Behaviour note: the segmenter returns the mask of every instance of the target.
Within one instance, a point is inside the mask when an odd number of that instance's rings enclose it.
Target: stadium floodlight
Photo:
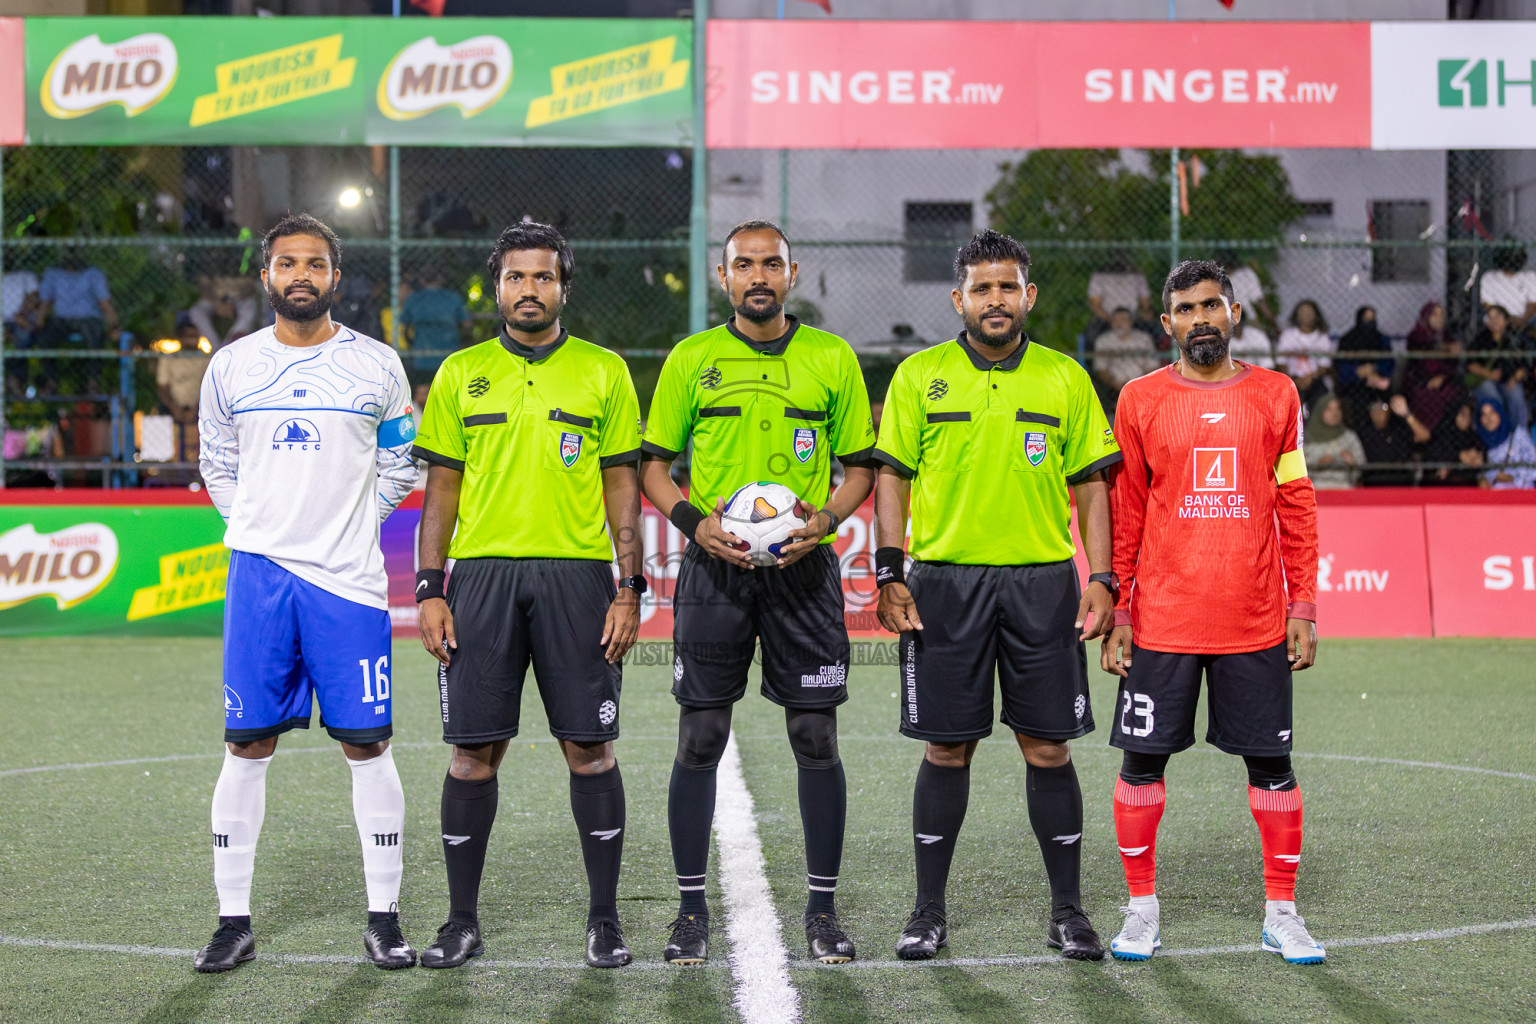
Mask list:
[[[338,200],[340,206],[347,209],[351,209],[357,207],[361,201],[362,197],[362,192],[356,187],[350,186],[343,189],[339,195]]]

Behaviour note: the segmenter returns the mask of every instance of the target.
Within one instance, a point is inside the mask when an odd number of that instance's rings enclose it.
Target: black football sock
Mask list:
[[[1027,764],[1026,781],[1028,815],[1040,847],[1051,889],[1053,912],[1069,907],[1081,911],[1080,872],[1083,807],[1081,791],[1073,763],[1069,761],[1064,765],[1048,769]]]
[[[679,914],[708,915],[705,886],[710,837],[716,794],[716,766],[689,768],[675,761],[668,793],[668,824],[680,898]]]
[[[449,920],[467,924],[477,924],[478,897],[489,838],[497,811],[498,797],[498,781],[496,776],[483,780],[461,780],[449,774],[445,778],[441,803],[441,828],[450,900]]]
[[[801,764],[798,768],[798,797],[804,835],[808,880],[807,914],[835,913],[835,893],[843,847],[847,805],[845,772],[839,759],[829,767],[811,768]]]
[[[623,782],[619,767],[616,763],[610,770],[595,774],[579,774],[572,772],[570,778],[570,796],[573,815],[578,829],[589,886],[588,926],[599,920],[617,921],[616,891],[620,869],[625,821],[625,804]]]
[[[924,758],[920,765],[915,785],[913,805],[914,844],[916,853],[917,906],[933,901],[944,908],[946,886],[957,838],[967,810],[969,794],[969,767],[950,767],[936,765]]]

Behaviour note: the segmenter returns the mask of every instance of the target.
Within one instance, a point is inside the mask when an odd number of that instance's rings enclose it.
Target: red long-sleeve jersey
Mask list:
[[[1294,383],[1281,373],[1240,363],[1237,375],[1212,384],[1187,379],[1170,365],[1127,384],[1121,393],[1113,427],[1125,459],[1112,487],[1113,566],[1121,581],[1115,624],[1130,624],[1137,647],[1166,652],[1221,654],[1263,650],[1284,641],[1286,617],[1315,620],[1318,549],[1315,491],[1305,472],[1299,397]]]

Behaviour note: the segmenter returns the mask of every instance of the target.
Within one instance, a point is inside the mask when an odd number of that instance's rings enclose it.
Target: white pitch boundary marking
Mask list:
[[[916,970],[937,967],[987,967],[1064,965],[1075,963],[1058,956],[1020,956],[983,958],[945,957],[926,961],[858,960],[835,968],[802,959],[788,964],[789,969],[842,970],[894,968]],[[1328,949],[1367,947],[1446,940],[1469,936],[1536,929],[1536,917],[1518,920],[1478,924],[1449,928],[1330,940],[1325,944]],[[0,946],[191,960],[194,950],[141,945],[92,943],[0,935]],[[502,961],[480,958],[469,963],[465,969],[552,970],[589,971],[584,963],[549,960],[522,960]],[[257,963],[358,966],[367,962],[361,956],[278,953],[259,953]],[[1261,953],[1256,943],[1179,949],[1161,948],[1155,956],[1191,958]],[[659,962],[638,961],[620,970],[620,974],[638,971],[675,972],[680,969]],[[1122,965],[1117,961],[1105,960],[1105,966],[1126,970],[1140,970],[1140,965]]]
[[[731,944],[729,962],[735,981],[734,1004],[744,1024],[798,1024],[800,1018],[799,996],[788,976],[788,956],[767,878],[754,812],[754,802],[744,780],[735,732],[731,732],[717,769],[717,798],[713,825],[720,856],[720,878],[726,909],[726,932]]]

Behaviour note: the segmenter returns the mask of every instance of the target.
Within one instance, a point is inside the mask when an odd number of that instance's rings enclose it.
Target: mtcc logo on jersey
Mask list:
[[[304,418],[293,418],[284,421],[274,433],[272,446],[274,450],[305,451],[320,451],[320,433],[313,422]]]

